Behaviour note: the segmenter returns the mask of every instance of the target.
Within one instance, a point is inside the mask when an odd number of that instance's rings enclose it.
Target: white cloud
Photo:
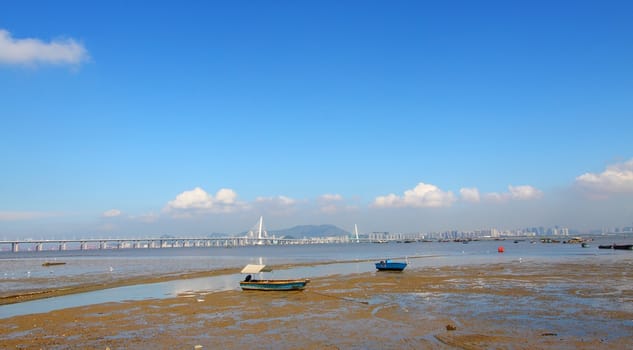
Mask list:
[[[508,187],[510,196],[511,199],[516,200],[528,200],[537,199],[541,198],[543,193],[539,190],[534,187],[528,185],[516,186],[509,185]]]
[[[460,189],[460,195],[462,199],[462,200],[470,202],[480,202],[480,194],[478,189],[476,188],[464,188]]]
[[[456,199],[452,192],[446,192],[431,184],[426,184],[421,182],[413,189],[405,191],[402,197],[392,194],[376,197],[372,206],[379,207],[412,207],[416,208],[423,207],[446,207],[451,205]]]
[[[633,159],[622,163],[618,163],[608,166],[603,172],[598,174],[592,173],[586,173],[577,177],[575,182],[577,186],[594,196],[601,197],[607,196],[608,194],[625,193],[633,193]]]
[[[176,196],[176,198],[168,203],[168,208],[175,209],[203,209],[210,208],[213,202],[213,198],[205,191],[199,187],[197,187],[194,189],[189,191],[185,191]]]
[[[215,196],[209,194],[200,187],[196,187],[195,189],[183,192],[176,196],[176,198],[168,203],[165,210],[169,212],[176,212],[187,217],[187,214],[202,212],[219,213],[228,213],[238,211],[245,208],[245,204],[241,202],[237,201],[237,195],[232,189],[220,189]]]
[[[542,191],[532,186],[528,185],[515,186],[509,185],[508,188],[508,192],[501,193],[493,192],[484,194],[484,199],[488,201],[497,202],[504,202],[510,200],[532,200],[541,198],[543,195]]]
[[[104,217],[117,217],[121,215],[121,211],[117,209],[111,209],[106,211],[101,215]]]
[[[485,193],[484,195],[484,199],[487,201],[497,202],[501,202],[508,199],[510,195],[506,194],[501,194],[496,192],[492,192],[490,193]]]
[[[0,63],[11,64],[35,64],[39,63],[52,64],[64,64],[77,65],[88,60],[89,56],[87,51],[83,45],[72,39],[56,40],[47,43],[37,39],[28,38],[26,39],[14,39],[8,31],[0,29]]]
[[[225,204],[232,204],[236,203],[237,193],[230,189],[220,189],[216,194],[215,199],[217,202]]]

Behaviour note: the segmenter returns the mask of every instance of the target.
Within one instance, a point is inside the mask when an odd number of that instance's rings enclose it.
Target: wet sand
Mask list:
[[[55,276],[55,284],[60,286],[49,288],[29,288],[4,292],[0,292],[0,306],[4,305],[54,297],[88,292],[110,288],[144,284],[157,283],[169,281],[209,277],[232,274],[239,274],[241,268],[226,268],[222,269],[201,271],[193,271],[178,273],[157,274],[136,276],[131,277],[118,275],[114,276],[106,273],[99,274],[66,276]],[[282,270],[300,267],[346,263],[373,262],[373,260],[345,260],[315,263],[302,263],[275,265],[275,270]],[[13,279],[12,282],[28,282],[32,285],[38,285],[45,286],[50,284],[51,280],[46,278],[29,278]],[[410,256],[411,259],[420,258],[419,256]],[[423,258],[433,257],[433,255],[427,255]],[[400,257],[399,259],[405,259],[405,257]]]
[[[114,279],[104,275],[93,276],[87,281],[82,281],[80,276],[76,276],[63,281],[63,277],[58,278],[57,282],[61,282],[64,286],[55,288],[35,289],[22,290],[0,293],[0,305],[5,305],[46,298],[82,293],[111,288],[142,284],[156,283],[181,279],[187,279],[217,276],[227,274],[238,273],[240,269],[223,269],[207,271],[190,272],[179,274],[169,274],[157,276],[139,276],[128,278],[116,278]],[[42,284],[47,282],[43,279]]]
[[[633,259],[626,258],[613,262],[594,264],[589,260],[550,264],[527,262],[473,266],[408,269],[401,273],[380,272],[315,278],[303,292],[244,292],[236,290],[212,293],[194,291],[174,298],[93,305],[33,315],[18,316],[0,320],[0,338],[3,349],[131,349],[195,349],[247,348],[264,349],[474,349],[623,349],[633,347]]]

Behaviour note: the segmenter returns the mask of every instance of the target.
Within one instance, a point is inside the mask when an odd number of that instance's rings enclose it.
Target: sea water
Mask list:
[[[390,258],[410,261],[408,269],[429,267],[471,265],[524,261],[555,262],[590,258],[596,262],[632,256],[633,252],[597,249],[599,244],[612,244],[613,238],[599,238],[591,243],[591,248],[583,248],[578,244],[542,243],[536,240],[472,241],[466,244],[458,242],[364,243],[269,246],[254,246],[227,248],[181,248],[54,251],[26,252],[0,252],[0,294],[9,296],[13,291],[57,288],[80,283],[103,283],[108,281],[133,277],[156,276],[235,268],[236,273],[211,277],[184,279],[165,282],[113,288],[91,292],[57,297],[9,305],[0,306],[0,318],[99,303],[171,297],[191,291],[204,291],[209,292],[235,289],[239,288],[238,282],[242,277],[238,272],[240,268],[249,263],[277,266],[290,264],[309,265],[274,271],[272,278],[319,277],[336,274],[364,273],[375,271],[373,262]],[[64,261],[64,265],[44,267],[43,262]],[[500,246],[504,246],[504,253],[497,253]]]

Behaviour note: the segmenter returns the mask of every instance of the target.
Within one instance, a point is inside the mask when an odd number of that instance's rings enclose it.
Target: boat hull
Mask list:
[[[376,269],[380,271],[402,271],[406,268],[407,264],[408,263],[392,262],[378,262],[380,263],[375,263]]]
[[[240,286],[244,291],[248,290],[271,291],[282,291],[303,290],[310,281],[309,279],[299,279],[297,280],[259,280],[241,281]]]
[[[633,244],[614,244],[612,245],[599,245],[598,249],[607,249],[626,250],[633,250]]]

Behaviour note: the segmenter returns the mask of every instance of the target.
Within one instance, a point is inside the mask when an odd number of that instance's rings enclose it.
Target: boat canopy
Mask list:
[[[246,274],[256,273],[265,272],[271,272],[273,268],[267,267],[264,265],[252,264],[248,264],[242,269],[241,273]]]

